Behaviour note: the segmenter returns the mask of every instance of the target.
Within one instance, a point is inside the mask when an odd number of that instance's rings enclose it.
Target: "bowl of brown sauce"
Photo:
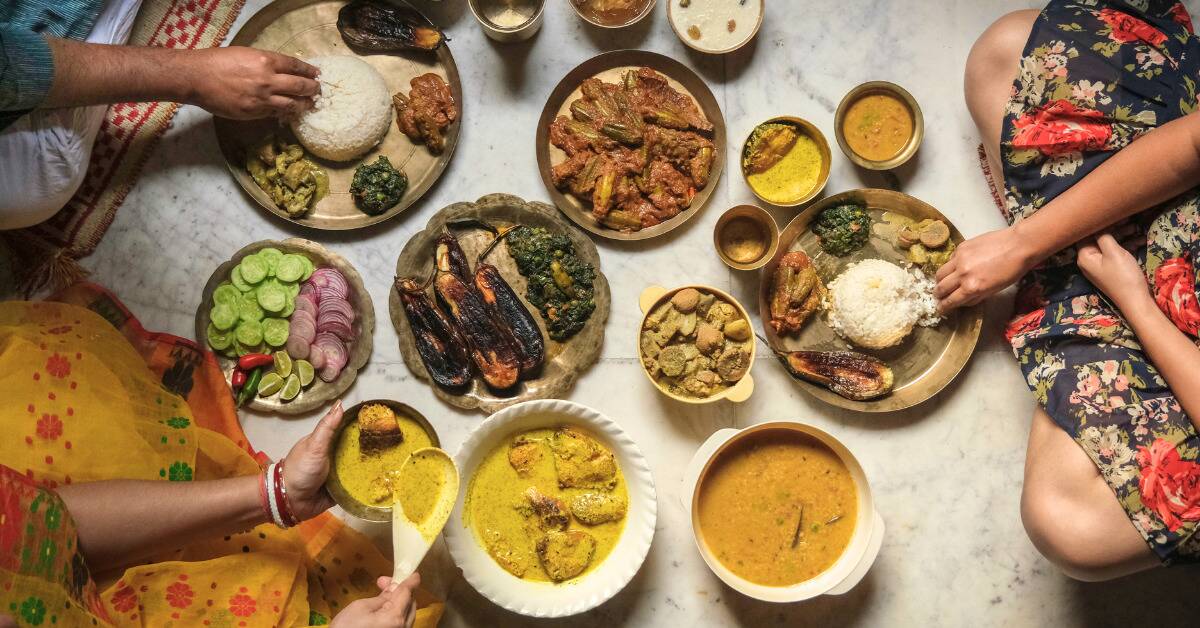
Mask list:
[[[728,210],[719,218],[714,230],[714,245],[721,260],[728,266],[737,270],[752,270],[762,267],[774,256],[779,244],[779,226],[769,212],[755,205],[739,205]]]
[[[884,81],[872,81],[857,86],[843,98],[835,113],[835,135],[840,148],[851,161],[861,167],[873,170],[890,170],[908,162],[917,151],[923,139],[924,129],[922,113],[916,101],[910,93],[896,84]]]
[[[603,28],[621,28],[635,24],[651,13],[657,0],[569,0],[571,5],[579,17],[590,24]]]

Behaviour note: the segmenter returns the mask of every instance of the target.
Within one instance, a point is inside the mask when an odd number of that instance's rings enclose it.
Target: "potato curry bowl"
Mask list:
[[[628,583],[644,561],[653,535],[656,516],[655,490],[649,467],[636,446],[615,422],[584,406],[560,400],[540,400],[517,404],[493,415],[476,429],[454,457],[467,482],[444,533],[451,553],[466,578],[481,594],[508,610],[531,616],[556,617],[581,613],[609,599]]]

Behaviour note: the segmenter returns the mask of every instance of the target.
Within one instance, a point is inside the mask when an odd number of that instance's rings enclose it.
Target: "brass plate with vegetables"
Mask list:
[[[904,341],[887,349],[870,351],[849,345],[825,321],[827,314],[822,311],[811,312],[792,332],[790,325],[781,325],[779,330],[770,324],[765,325],[765,341],[786,361],[792,351],[838,352],[849,348],[867,356],[834,356],[835,363],[818,365],[850,368],[859,374],[881,369],[870,358],[881,360],[891,371],[893,388],[889,394],[865,401],[846,398],[820,385],[794,377],[798,386],[819,399],[836,406],[867,412],[895,411],[916,405],[935,395],[953,380],[966,364],[976,345],[982,326],[982,310],[977,306],[953,313],[934,327],[916,327]],[[877,189],[858,189],[830,196],[806,208],[784,228],[776,255],[761,271],[759,295],[759,313],[763,321],[772,321],[772,287],[777,268],[785,261],[795,262],[801,250],[821,280],[828,285],[850,265],[867,259],[880,259],[902,266],[909,266],[908,250],[897,245],[897,224],[910,222],[914,226],[924,220],[939,221],[949,232],[945,247],[962,242],[963,236],[945,216],[927,203],[899,192]],[[824,250],[819,237],[813,230],[813,222],[827,210],[846,205],[864,207],[871,223],[869,234],[860,245],[857,237],[839,238],[838,244],[845,244],[845,255],[840,257]],[[810,366],[812,355],[795,356],[792,367]]]
[[[217,140],[229,170],[247,194],[265,209],[286,220],[314,229],[329,230],[357,229],[393,218],[418,201],[440,178],[454,152],[460,131],[463,96],[458,70],[449,48],[435,31],[412,30],[413,45],[435,46],[435,50],[403,49],[383,54],[349,46],[338,28],[339,11],[348,4],[340,0],[281,0],[268,4],[245,23],[229,44],[275,51],[304,59],[318,56],[356,55],[381,73],[391,94],[409,94],[412,89],[411,79],[431,72],[445,81],[458,108],[458,118],[444,130],[444,150],[434,155],[422,142],[410,139],[398,128],[394,116],[382,141],[359,159],[341,162],[309,157],[328,177],[328,194],[312,203],[308,212],[290,212],[278,206],[269,193],[260,188],[246,168],[247,160],[264,140],[273,136],[289,144],[299,143],[287,127],[271,120],[242,121],[214,118]],[[357,166],[374,163],[379,156],[386,156],[393,166],[407,177],[407,188],[399,200],[380,211],[366,212],[358,207],[350,190]],[[356,41],[382,46],[397,46],[401,43],[378,38],[370,39],[364,31]],[[402,0],[390,0],[405,11],[416,11]],[[430,37],[438,37],[438,41],[430,44]]]

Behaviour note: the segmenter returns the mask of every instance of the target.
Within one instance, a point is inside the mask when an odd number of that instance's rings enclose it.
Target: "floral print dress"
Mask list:
[[[1200,554],[1200,437],[1164,379],[1149,361],[1126,321],[1076,267],[1074,248],[1057,254],[1022,280],[1014,319],[1005,332],[1039,404],[1089,455],[1154,553],[1165,563],[1196,561]],[[1053,0],[1035,22],[1006,111],[1002,134],[1005,215],[1010,224],[1032,214],[1144,133],[1197,109],[1196,85],[1200,80],[1200,46],[1184,5],[1160,0]],[[1200,329],[1195,266],[1200,248],[1200,187],[1132,218],[1123,228],[1133,230],[1144,269],[1158,305],[1178,327],[1194,339]]]

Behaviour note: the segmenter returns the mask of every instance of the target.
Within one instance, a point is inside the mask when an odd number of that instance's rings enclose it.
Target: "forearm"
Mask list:
[[[1146,294],[1121,307],[1121,311],[1137,336],[1150,361],[1171,388],[1176,398],[1195,426],[1200,431],[1200,350],[1187,335],[1178,329],[1158,307],[1150,296]]]
[[[242,532],[268,520],[261,504],[259,487],[260,477],[255,475],[217,480],[178,483],[157,481],[115,480],[62,486],[57,490],[77,524],[80,547],[92,568],[101,571],[129,564],[161,552],[181,547],[197,540]]]
[[[79,106],[120,102],[167,101],[190,102],[191,97],[193,64],[199,62],[195,57],[189,58],[193,51],[153,47],[141,47],[93,44],[71,40],[47,37],[53,57],[54,76],[50,91],[42,105],[46,108]]]
[[[1017,223],[1014,227],[1029,248],[1028,254],[1038,262],[1069,246],[1126,218],[1184,192],[1200,183],[1200,116],[1187,115],[1149,132],[1115,154],[1073,186],[1031,216]]]

